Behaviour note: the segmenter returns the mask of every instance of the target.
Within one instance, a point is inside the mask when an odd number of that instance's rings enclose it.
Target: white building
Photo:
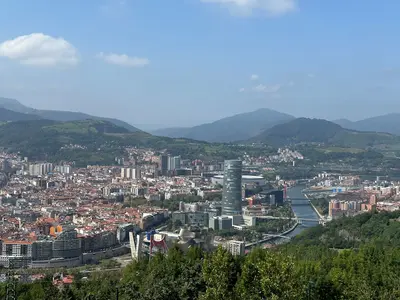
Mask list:
[[[29,164],[29,166],[28,170],[30,175],[33,176],[39,176],[46,175],[51,172],[53,171],[53,164],[51,163],[41,163],[37,164]]]
[[[121,173],[120,177],[124,179],[140,179],[141,177],[141,171],[138,167],[136,168],[121,168]]]
[[[245,242],[243,241],[230,240],[225,243],[224,248],[228,250],[232,255],[244,255],[245,253]]]

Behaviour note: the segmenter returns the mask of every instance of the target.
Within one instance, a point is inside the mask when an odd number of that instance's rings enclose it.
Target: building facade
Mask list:
[[[242,176],[242,161],[238,160],[225,160],[224,165],[224,180],[223,184],[222,205],[222,215],[237,215],[242,213],[242,182],[241,184]]]

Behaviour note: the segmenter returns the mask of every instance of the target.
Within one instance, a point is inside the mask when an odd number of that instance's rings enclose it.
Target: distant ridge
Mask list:
[[[10,110],[3,107],[0,107],[0,122],[6,122],[21,121],[34,120],[38,120],[42,119],[40,116],[32,114],[26,113],[22,113]]]
[[[400,113],[392,113],[383,115],[372,117],[357,121],[354,122],[347,120],[347,123],[341,123],[341,120],[333,121],[336,123],[341,125],[346,128],[355,130],[366,131],[385,132],[397,135],[400,135]]]
[[[379,144],[396,142],[400,141],[398,137],[387,133],[369,132],[364,132],[346,129],[335,123],[321,119],[297,118],[297,119],[281,124],[275,126],[250,139],[251,142],[263,142],[277,147],[302,143],[320,143],[348,147],[366,148],[367,147]]]
[[[0,97],[0,108],[6,109],[17,113],[26,114],[30,116],[36,116],[39,119],[45,119],[57,121],[72,121],[87,120],[87,119],[108,121],[118,126],[123,127],[132,132],[139,131],[141,130],[123,121],[117,119],[111,118],[102,117],[94,116],[87,114],[79,112],[62,111],[54,110],[40,110],[29,107],[24,105],[18,101],[14,99]],[[21,119],[15,119],[14,121],[24,120],[28,120],[21,115]],[[30,120],[33,120],[32,117]]]
[[[295,119],[293,116],[266,108],[262,108],[251,112],[243,113],[221,119],[213,122],[192,127],[182,127],[168,128],[151,131],[152,134],[162,136],[177,138],[181,137],[210,142],[230,142],[246,140],[261,133],[264,130],[270,128],[275,125],[280,124]]]

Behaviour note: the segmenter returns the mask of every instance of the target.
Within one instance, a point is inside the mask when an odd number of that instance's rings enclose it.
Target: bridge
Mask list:
[[[284,217],[266,216],[256,216],[257,218],[262,219],[268,219],[285,220],[297,220],[301,225],[301,222],[319,222],[319,220],[317,219],[299,218],[295,217],[289,218],[291,217]]]
[[[306,198],[293,198],[289,197],[285,200],[293,205],[308,205],[310,204],[310,200]]]
[[[275,238],[281,238],[289,240],[291,240],[291,237],[283,235],[266,234],[264,235],[268,237],[267,238],[254,242],[246,244],[245,247],[246,248],[251,248],[253,246],[267,242]]]

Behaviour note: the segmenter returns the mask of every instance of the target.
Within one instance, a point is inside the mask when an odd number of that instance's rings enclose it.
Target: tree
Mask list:
[[[234,287],[238,278],[240,269],[236,261],[232,255],[221,247],[219,247],[215,252],[206,256],[203,263],[203,279],[206,285],[206,292],[199,298],[205,300],[212,300],[235,299]]]
[[[246,258],[242,268],[242,273],[240,278],[236,287],[239,299],[249,299],[253,300],[264,299],[300,299],[302,292],[302,288],[297,279],[293,259],[285,256],[278,252],[267,251],[260,249],[256,249]]]

